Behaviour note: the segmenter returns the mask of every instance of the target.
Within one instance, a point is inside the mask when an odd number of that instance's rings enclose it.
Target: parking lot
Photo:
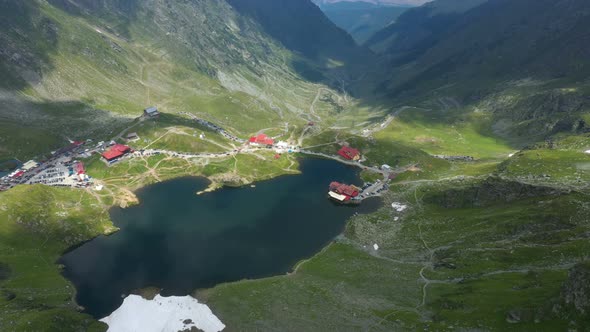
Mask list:
[[[361,188],[362,190],[359,196],[361,200],[362,199],[368,198],[370,197],[379,196],[383,191],[387,191],[389,187],[388,182],[389,181],[377,180],[373,183],[369,183],[364,186]]]
[[[47,168],[41,171],[26,182],[28,184],[43,184],[53,186],[76,186],[79,182],[76,174],[70,175],[69,167],[72,167],[71,162],[66,161],[70,158],[64,157],[65,158],[60,158],[53,163],[49,164]]]

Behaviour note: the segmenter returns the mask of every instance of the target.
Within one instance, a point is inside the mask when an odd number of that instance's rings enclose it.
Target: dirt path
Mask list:
[[[317,94],[316,95],[309,109],[309,114],[315,117],[319,121],[323,120],[321,118],[321,117],[316,114],[315,109],[315,105],[319,100],[319,99],[321,96],[322,90],[325,90],[329,92],[329,90],[325,88],[318,88]]]
[[[140,117],[137,122],[126,128],[119,133],[114,137],[110,140],[115,141],[120,140],[123,136],[126,133],[131,129],[142,123],[144,121],[144,117]]]
[[[142,149],[145,150],[146,150],[152,145],[163,138],[171,132],[171,130],[167,130],[166,132],[159,137],[153,141],[151,142]]]
[[[363,133],[363,136],[366,137],[370,136],[375,133],[376,133],[385,129],[403,112],[414,107],[407,106],[403,106],[392,114],[386,117],[385,121],[383,122],[378,126],[372,129],[368,130]]]

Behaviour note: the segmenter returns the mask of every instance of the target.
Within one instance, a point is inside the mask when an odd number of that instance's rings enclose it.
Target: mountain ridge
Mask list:
[[[78,128],[77,139],[96,131],[90,129],[94,123],[108,131],[106,123],[117,121],[109,116],[99,121],[91,120],[95,114],[127,117],[152,104],[181,111],[202,112],[213,119],[219,117],[220,109],[230,110],[230,117],[245,119],[252,115],[239,110],[250,104],[252,114],[266,114],[270,122],[277,122],[283,117],[302,124],[310,121],[304,110],[308,108],[307,100],[315,98],[318,83],[330,88],[339,77],[347,75],[346,62],[369,52],[357,46],[347,34],[335,26],[312,4],[295,3],[287,17],[299,11],[303,17],[311,15],[324,32],[310,48],[302,50],[300,40],[276,40],[265,29],[274,26],[276,17],[265,17],[266,27],[250,13],[240,12],[227,1],[204,1],[173,4],[168,1],[103,0],[99,1],[73,0],[53,0],[25,2],[2,2],[0,39],[4,46],[0,50],[0,86],[5,88],[6,101],[19,99],[18,108],[0,110],[4,125],[22,128],[27,124],[39,128],[46,122],[33,121],[38,112],[30,113],[28,105],[68,102],[79,107],[72,122],[56,116],[48,129],[57,139],[73,128]],[[252,3],[243,11],[255,9],[265,3]],[[277,90],[270,89],[278,82],[286,88]],[[237,121],[245,125],[254,121]],[[334,91],[341,91],[339,82]],[[253,130],[252,126],[237,129]],[[99,112],[95,110],[108,110],[112,112]],[[44,112],[51,118],[52,112]],[[293,24],[288,29],[297,29]]]
[[[316,4],[320,5],[331,4],[342,2],[364,2],[384,6],[382,5],[405,6],[419,6],[431,1],[433,0],[313,0]]]
[[[338,26],[342,28],[352,35],[356,42],[361,45],[375,33],[385,27],[391,24],[405,11],[411,7],[391,5],[375,4],[367,2],[337,2],[332,4],[328,4],[320,6],[323,12]]]
[[[42,0],[20,1],[0,0],[0,166],[10,172],[18,160],[41,160],[46,175],[57,169],[44,161],[72,141],[87,142],[71,159],[82,161],[94,184],[86,188],[51,187],[55,183],[21,184],[0,193],[0,331],[105,331],[108,327],[80,311],[75,302],[76,290],[56,262],[64,251],[95,236],[114,233],[108,209],[138,203],[134,191],[149,184],[183,176],[204,176],[212,182],[208,189],[252,185],[256,181],[297,174],[300,156],[329,158],[358,169],[365,188],[376,188],[382,203],[376,212],[354,214],[338,237],[308,259],[297,263],[289,274],[228,283],[191,293],[213,311],[230,329],[303,331],[310,330],[432,331],[471,330],[501,331],[582,330],[589,326],[590,226],[590,161],[590,136],[589,5],[583,0],[470,0],[442,0],[409,10],[362,48],[306,0],[182,0]],[[136,151],[112,165],[104,162],[94,141],[125,143]],[[262,133],[282,142],[271,147],[244,145],[248,138]],[[344,146],[359,149],[361,161],[342,160],[337,153]],[[158,118],[141,117],[143,108],[156,105],[162,113]],[[289,227],[277,218],[277,227]]]

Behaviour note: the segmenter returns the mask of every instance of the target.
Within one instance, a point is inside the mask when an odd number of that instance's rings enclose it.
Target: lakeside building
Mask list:
[[[40,164],[33,160],[30,160],[23,164],[24,165],[20,168],[25,172],[38,167],[39,165]]]
[[[117,160],[128,153],[131,152],[131,148],[128,146],[120,144],[114,144],[116,145],[112,146],[109,150],[105,151],[102,155],[103,158],[110,163],[111,163]]]
[[[353,185],[348,185],[337,182],[332,182],[329,187],[329,194],[330,198],[334,199],[339,202],[343,203],[344,202],[348,202],[354,199],[359,196],[360,192],[359,188]]]
[[[338,152],[339,155],[348,160],[352,160],[356,161],[360,160],[360,151],[356,149],[347,146],[343,146]]]

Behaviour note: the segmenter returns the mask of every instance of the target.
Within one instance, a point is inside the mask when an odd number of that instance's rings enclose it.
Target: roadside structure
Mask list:
[[[21,170],[25,171],[25,172],[35,168],[39,166],[39,165],[36,161],[32,160],[30,160],[23,164],[23,165],[21,168]]]
[[[352,148],[348,146],[343,146],[338,152],[339,155],[348,160],[351,160],[356,161],[360,160],[360,151],[356,149]]]
[[[249,141],[248,141],[250,145],[259,146],[271,146],[274,144],[274,140],[266,135],[262,133],[255,136],[250,137]]]
[[[160,114],[157,107],[153,106],[155,107],[150,107],[145,109],[144,112],[144,116],[146,116],[150,118],[155,118],[159,117]]]
[[[121,157],[125,155],[130,152],[131,152],[131,148],[128,146],[120,144],[116,144],[113,146],[108,150],[103,153],[102,156],[107,162],[112,163],[116,161]]]
[[[130,133],[126,135],[126,140],[130,142],[139,140],[139,137],[137,133],[133,132],[134,133]]]

